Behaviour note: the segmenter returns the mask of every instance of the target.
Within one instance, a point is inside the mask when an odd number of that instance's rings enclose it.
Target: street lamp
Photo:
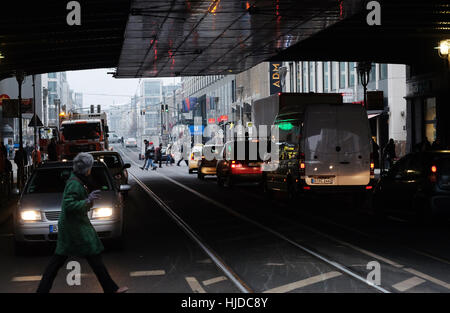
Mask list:
[[[442,58],[446,60],[447,64],[449,67],[450,69],[450,56],[449,52],[450,48],[450,39],[446,39],[448,40],[444,40],[440,41],[439,46],[435,48],[438,49],[438,55]]]
[[[370,73],[372,66],[371,62],[370,62],[364,61],[366,62],[358,62],[357,65],[357,69],[360,79],[362,85],[364,90],[364,106],[367,110],[367,86],[369,82],[370,77]]]

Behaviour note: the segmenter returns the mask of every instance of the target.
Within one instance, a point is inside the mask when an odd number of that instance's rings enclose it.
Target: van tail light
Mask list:
[[[366,190],[370,190],[373,189],[373,186],[369,185],[367,187],[366,185]]]
[[[191,160],[194,160],[194,153],[191,153]]]
[[[373,179],[375,178],[374,170],[375,166],[374,162],[373,153],[370,153],[370,178]]]

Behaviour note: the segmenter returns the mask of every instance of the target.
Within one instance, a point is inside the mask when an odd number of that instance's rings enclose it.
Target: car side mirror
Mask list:
[[[131,186],[129,185],[120,185],[119,190],[121,192],[125,192],[130,190],[131,188]]]
[[[131,164],[130,163],[126,163],[123,165],[123,169],[126,169],[131,167]]]

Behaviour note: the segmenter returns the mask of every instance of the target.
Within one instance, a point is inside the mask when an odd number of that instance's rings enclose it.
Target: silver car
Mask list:
[[[24,244],[38,242],[49,242],[57,240],[58,230],[58,221],[61,211],[62,198],[65,184],[72,171],[73,162],[48,162],[35,169],[21,195],[16,209],[14,213],[14,232],[17,251],[24,249]],[[92,208],[88,213],[90,221],[101,239],[118,239],[122,236],[123,224],[123,199],[122,192],[130,190],[130,185],[121,185],[117,187],[104,164],[99,162],[94,162],[91,174],[91,181],[93,189],[101,189],[101,199],[95,201]]]

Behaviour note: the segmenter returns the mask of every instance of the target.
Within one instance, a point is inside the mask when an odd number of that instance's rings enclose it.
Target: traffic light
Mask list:
[[[170,111],[168,109],[168,105],[165,105],[165,112],[166,112]]]

